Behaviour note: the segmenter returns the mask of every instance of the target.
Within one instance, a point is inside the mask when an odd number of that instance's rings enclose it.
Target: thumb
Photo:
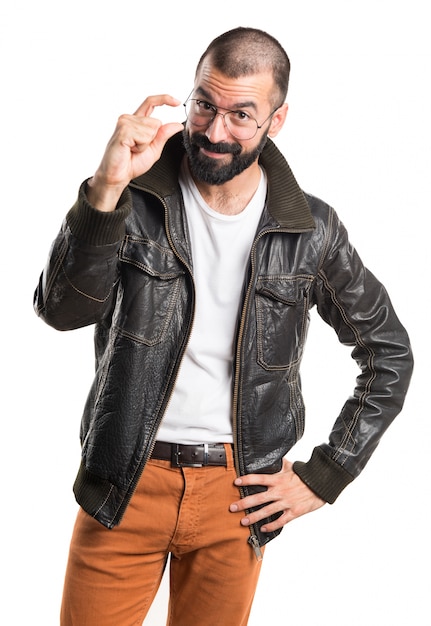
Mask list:
[[[172,122],[163,125],[160,127],[152,143],[153,149],[160,156],[161,153],[165,145],[169,138],[181,131],[182,131],[184,127],[183,124],[176,122]]]
[[[161,140],[165,142],[171,137],[175,134],[183,130],[184,127],[182,123],[176,122],[167,123],[162,125],[159,129],[156,139],[160,138]]]

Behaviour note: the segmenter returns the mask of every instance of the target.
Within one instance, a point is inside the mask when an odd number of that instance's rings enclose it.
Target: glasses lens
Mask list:
[[[215,115],[215,111],[213,107],[204,102],[198,100],[190,99],[185,104],[185,109],[187,117],[191,124],[198,126],[206,126],[211,122]]]
[[[258,127],[257,122],[255,119],[240,111],[234,111],[225,113],[224,117],[226,125],[229,131],[235,138],[245,140],[253,138],[257,131]]]
[[[256,134],[258,129],[258,125],[256,120],[245,113],[241,111],[228,111],[222,115],[225,124],[231,135],[237,139],[246,140],[253,138]],[[213,120],[217,113],[217,109],[212,105],[204,101],[194,99],[190,99],[185,104],[185,110],[188,121],[193,125],[199,127],[208,126]]]

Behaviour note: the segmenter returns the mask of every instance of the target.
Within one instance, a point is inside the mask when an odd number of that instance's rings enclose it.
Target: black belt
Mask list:
[[[203,444],[189,445],[170,443],[157,441],[151,456],[152,459],[169,460],[174,468],[175,467],[227,466],[225,444]]]

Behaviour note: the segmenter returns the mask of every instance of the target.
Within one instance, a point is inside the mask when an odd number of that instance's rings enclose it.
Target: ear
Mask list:
[[[284,103],[274,114],[272,118],[270,127],[268,133],[269,138],[275,137],[279,133],[283,126],[288,112],[288,104]]]

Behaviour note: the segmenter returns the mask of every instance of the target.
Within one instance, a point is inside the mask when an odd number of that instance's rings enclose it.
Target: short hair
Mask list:
[[[274,94],[274,100],[279,100],[280,105],[284,102],[287,94],[290,71],[290,60],[283,47],[274,37],[259,29],[244,27],[238,27],[222,34],[213,40],[202,55],[197,66],[197,72],[206,58],[210,56],[211,61],[218,70],[230,78],[237,78],[258,73],[267,70],[272,70],[275,85],[278,89],[278,93]]]

